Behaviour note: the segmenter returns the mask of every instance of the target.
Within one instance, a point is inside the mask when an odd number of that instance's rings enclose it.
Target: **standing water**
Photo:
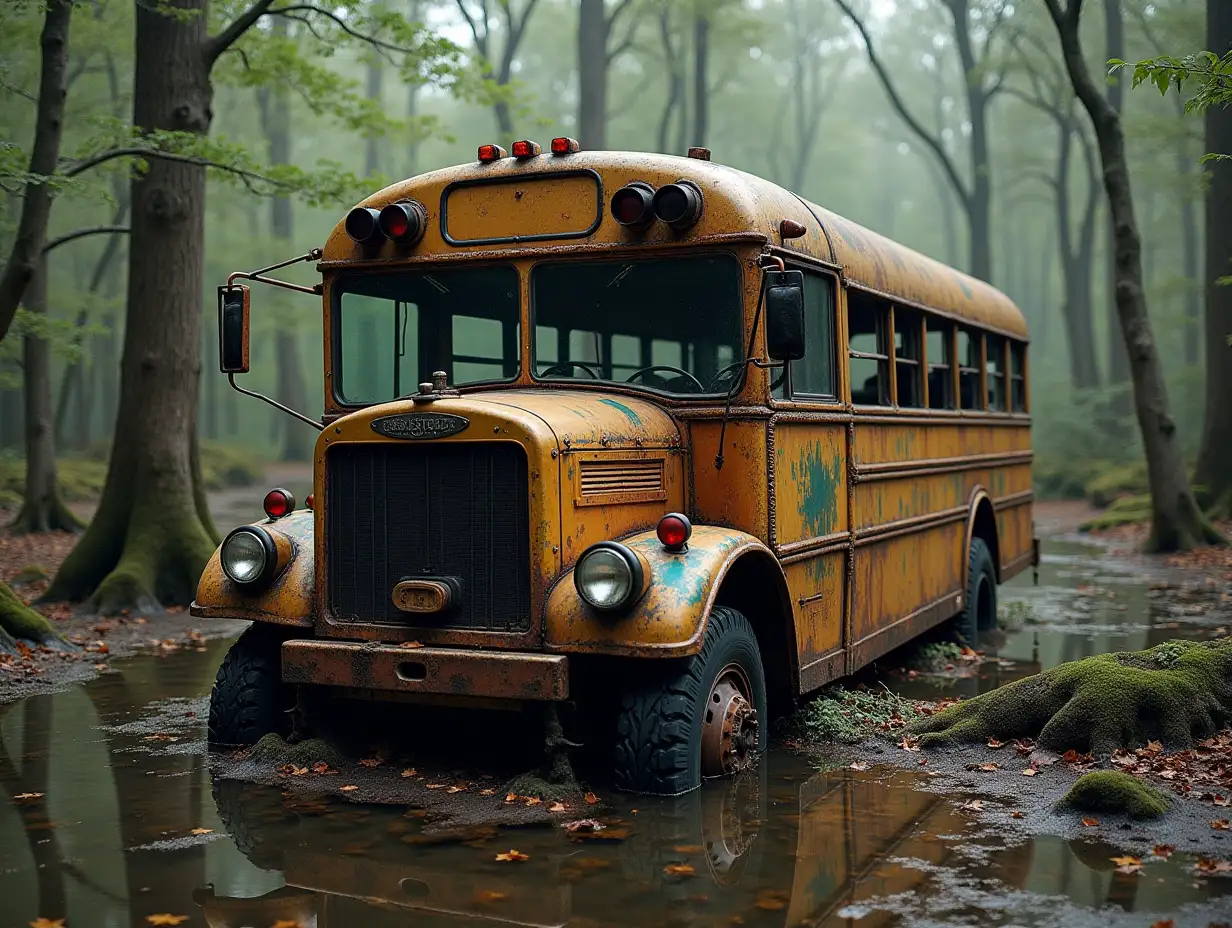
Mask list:
[[[1135,873],[1119,872],[1112,860],[1119,848],[1099,842],[1020,836],[980,823],[959,798],[928,790],[924,773],[888,767],[826,769],[785,749],[773,749],[755,773],[674,800],[605,795],[604,830],[592,833],[556,827],[501,829],[472,826],[449,837],[425,830],[425,810],[363,805],[212,778],[202,741],[208,691],[226,642],[156,657],[133,658],[84,686],[0,707],[0,779],[9,798],[0,812],[0,925],[126,926],[167,925],[268,928],[459,924],[776,926],[1009,925],[1214,925],[1232,918],[1232,879],[1195,879],[1192,856],[1180,851]],[[1040,669],[1098,652],[1141,649],[1172,637],[1208,637],[1216,630],[1197,609],[1155,603],[1148,578],[1115,567],[1088,546],[1056,543],[1047,548],[1039,588],[1023,577],[1002,590],[1003,613],[1013,628],[974,675],[936,677],[886,673],[885,682],[908,696],[973,695]]]

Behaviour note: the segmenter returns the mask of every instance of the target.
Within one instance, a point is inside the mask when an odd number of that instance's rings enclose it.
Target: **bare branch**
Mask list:
[[[403,54],[413,54],[414,50],[383,41],[375,36],[360,32],[352,27],[343,19],[329,10],[309,4],[300,4],[280,8],[269,11],[269,15],[283,16],[308,25],[308,21],[300,17],[287,15],[299,12],[316,14],[332,21],[344,32],[351,37],[364,42],[377,49]],[[320,38],[319,33],[312,33]]]
[[[105,151],[76,163],[61,173],[63,177],[71,178],[115,159],[128,157],[171,161],[220,170],[238,177],[249,191],[257,192],[254,182],[262,183],[285,189],[291,189],[293,185],[245,169],[215,161],[203,157],[149,149],[140,147],[125,147]]]
[[[863,41],[871,65],[878,77],[894,109],[912,131],[935,155],[947,178],[964,204],[970,204],[971,196],[955,165],[939,139],[929,132],[909,110],[899,94],[882,62],[875,52],[871,37],[864,22],[856,15],[848,0],[834,0],[855,26]]]
[[[204,46],[203,51],[206,62],[212,65],[218,57],[242,37],[245,32],[255,24],[257,20],[269,10],[273,0],[255,0],[248,8],[218,34],[207,39]]]
[[[130,230],[128,226],[118,225],[99,226],[82,228],[50,240],[44,245],[42,251],[43,255],[64,244],[89,236],[101,234],[127,234]]]

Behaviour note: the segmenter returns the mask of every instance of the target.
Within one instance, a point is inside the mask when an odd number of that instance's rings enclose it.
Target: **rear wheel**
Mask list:
[[[245,746],[253,744],[266,734],[274,733],[285,737],[291,729],[290,712],[295,703],[294,688],[282,682],[280,671],[280,651],[284,636],[279,629],[263,624],[253,624],[239,637],[228,652],[219,668],[211,694],[208,728],[209,742],[215,746]]]
[[[982,538],[973,537],[969,551],[969,562],[967,588],[965,592],[964,610],[960,618],[958,630],[968,645],[974,647],[978,642],[980,633],[992,631],[997,626],[997,583],[994,563],[989,547]]]
[[[701,651],[689,658],[654,667],[624,693],[619,714],[615,758],[615,781],[618,788],[641,793],[676,795],[697,788],[703,778],[732,775],[752,767],[765,746],[766,692],[764,673],[756,637],[748,620],[736,610],[717,605],[710,614]]]

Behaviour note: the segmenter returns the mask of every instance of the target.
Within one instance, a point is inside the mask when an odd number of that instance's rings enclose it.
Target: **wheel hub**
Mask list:
[[[756,758],[758,741],[758,724],[757,713],[748,696],[751,689],[743,672],[732,664],[718,675],[707,699],[702,735],[702,772],[705,777],[726,776],[748,768]]]

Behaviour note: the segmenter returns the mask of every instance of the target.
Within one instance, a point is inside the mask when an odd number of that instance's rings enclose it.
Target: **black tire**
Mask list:
[[[997,624],[997,584],[995,566],[989,547],[982,538],[973,536],[969,552],[969,563],[967,587],[964,596],[964,607],[958,625],[958,631],[968,645],[975,648],[979,640],[980,634],[995,629]]]
[[[293,827],[292,817],[286,814],[281,802],[270,801],[271,790],[235,780],[214,778],[212,782],[212,794],[220,820],[240,852],[255,866],[263,870],[283,870],[286,829]]]
[[[280,649],[285,636],[279,629],[263,624],[254,624],[245,631],[231,647],[219,668],[211,694],[207,737],[211,746],[229,747],[252,745],[266,734],[274,733],[284,737],[291,731],[290,711],[295,703],[294,689],[280,680]]]
[[[765,678],[758,643],[750,623],[739,611],[718,605],[711,612],[701,650],[690,658],[651,668],[647,674],[631,684],[623,695],[617,722],[614,780],[617,788],[632,792],[669,796],[683,794],[699,787],[702,780],[702,729],[710,691],[723,670],[734,664],[742,671],[750,687],[749,700],[757,714],[756,755],[765,752],[768,722]]]

